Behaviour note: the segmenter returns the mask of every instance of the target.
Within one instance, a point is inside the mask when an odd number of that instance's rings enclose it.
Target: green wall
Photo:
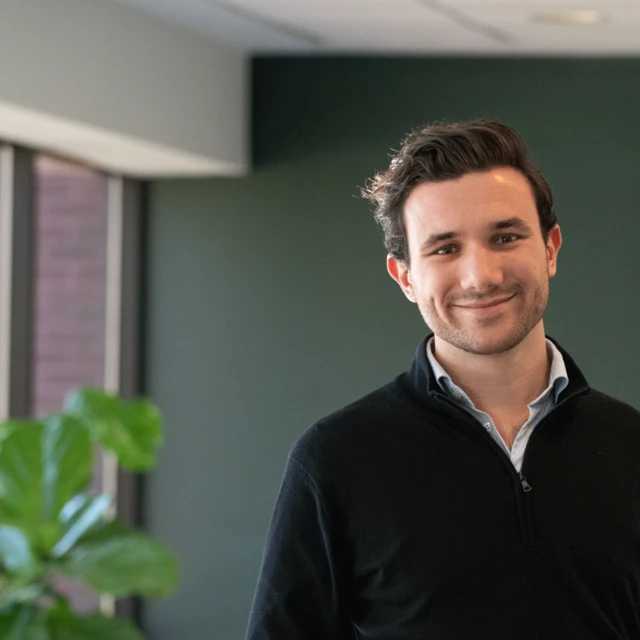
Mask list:
[[[366,203],[358,199],[358,187],[376,170],[388,166],[388,153],[410,128],[437,119],[496,117],[516,127],[526,138],[555,191],[558,217],[565,237],[547,316],[547,331],[572,352],[593,385],[640,407],[638,379],[640,297],[636,291],[640,269],[638,196],[640,157],[640,60],[602,60],[326,59],[258,59],[254,65],[254,173],[245,179],[178,180],[153,183],[151,197],[147,363],[148,392],[164,411],[167,438],[158,469],[147,482],[147,523],[152,532],[175,547],[183,565],[182,587],[173,599],[146,607],[145,623],[153,640],[238,640],[242,638],[258,572],[265,535],[288,450],[297,436],[314,420],[383,383],[407,366],[425,329],[418,313],[386,274],[383,248]]]

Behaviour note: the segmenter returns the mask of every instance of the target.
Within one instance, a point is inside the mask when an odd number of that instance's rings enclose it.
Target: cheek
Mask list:
[[[451,279],[446,273],[430,269],[421,271],[419,281],[416,286],[415,290],[419,298],[430,305],[438,307],[443,306],[444,300],[453,287]]]
[[[531,281],[539,281],[548,276],[548,264],[546,258],[546,252],[527,256],[525,259],[512,263],[506,271],[510,278],[516,281],[524,282]]]

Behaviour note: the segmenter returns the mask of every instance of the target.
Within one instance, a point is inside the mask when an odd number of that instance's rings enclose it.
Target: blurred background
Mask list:
[[[148,395],[164,412],[166,441],[156,470],[142,478],[120,472],[107,461],[96,468],[94,484],[117,493],[120,515],[173,547],[183,569],[181,587],[171,599],[152,603],[120,602],[119,615],[134,616],[152,640],[237,640],[244,635],[266,534],[288,450],[314,420],[381,385],[407,367],[426,329],[418,313],[386,274],[383,244],[359,189],[375,171],[387,168],[391,151],[410,129],[434,121],[489,117],[514,126],[525,138],[554,191],[564,241],[545,327],[573,355],[593,386],[640,408],[637,277],[640,273],[638,172],[640,167],[640,2],[633,0],[59,0],[0,0],[0,417],[43,415],[57,408],[71,385],[100,386],[125,396]],[[70,586],[79,609],[96,607],[90,595]]]

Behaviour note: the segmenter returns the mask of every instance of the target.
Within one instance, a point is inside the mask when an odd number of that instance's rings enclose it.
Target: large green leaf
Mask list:
[[[61,520],[65,529],[64,535],[52,550],[53,557],[59,557],[66,553],[78,540],[98,522],[110,506],[111,497],[105,493],[94,497],[79,495],[72,499],[61,511]]]
[[[52,609],[46,623],[50,636],[50,640],[144,640],[144,638],[130,621],[116,618],[107,618],[97,614],[86,616],[77,616],[70,612],[60,612]]]
[[[32,425],[37,424],[37,421],[29,420],[28,421],[22,420],[9,420],[0,422],[0,444],[14,429],[27,424],[31,424]]]
[[[44,588],[37,584],[32,583],[24,586],[23,585],[7,584],[0,586],[0,611],[18,605],[27,605],[35,602],[44,595]],[[1,634],[0,638],[5,638]]]
[[[43,517],[49,522],[57,520],[62,507],[74,496],[88,486],[91,480],[93,461],[93,450],[89,434],[81,421],[71,416],[63,415],[55,415],[46,421],[42,439],[43,469]]]
[[[117,597],[132,595],[140,595],[152,597],[160,597],[168,595],[175,589],[178,579],[178,570],[176,561],[170,550],[164,545],[142,534],[137,533],[117,534],[110,537],[106,536],[78,544],[69,553],[65,561],[59,564],[60,570],[69,577],[83,580],[99,593],[110,594]]]
[[[79,543],[83,545],[99,543],[105,541],[118,537],[125,537],[136,532],[118,520],[113,520],[109,522],[102,522],[97,525],[86,533],[81,536]]]
[[[162,430],[159,410],[147,400],[141,399],[130,402],[124,402],[117,397],[95,389],[79,389],[67,394],[64,405],[65,411],[85,421],[95,441],[115,454],[121,466],[134,471],[145,471],[155,464],[156,451],[162,442]]]
[[[91,498],[86,494],[78,494],[67,502],[60,511],[59,519],[62,524],[67,525],[84,509]]]
[[[26,580],[30,579],[39,572],[40,568],[38,561],[31,548],[29,539],[21,530],[15,527],[6,525],[0,525],[0,562],[6,571]]]
[[[0,442],[0,496],[3,508],[21,519],[32,522],[40,520],[42,513],[42,435],[45,427],[39,422],[26,421],[11,423],[6,435]]]
[[[53,640],[42,621],[43,613],[36,608],[31,606],[15,607],[10,613],[6,613],[0,614],[0,637],[3,640]]]
[[[12,627],[16,621],[17,615],[17,611],[12,613],[0,613],[0,638],[4,639],[8,637]]]

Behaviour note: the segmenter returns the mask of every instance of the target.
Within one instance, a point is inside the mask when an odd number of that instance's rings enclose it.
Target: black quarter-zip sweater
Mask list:
[[[387,385],[313,425],[297,441],[290,454],[269,532],[247,633],[248,640],[561,640],[640,640],[640,412],[590,387],[569,355],[559,347],[567,366],[569,385],[559,397],[557,406],[534,428],[523,459],[522,480],[510,460],[476,419],[445,397],[434,378],[425,353],[426,339],[420,343],[412,367]]]

